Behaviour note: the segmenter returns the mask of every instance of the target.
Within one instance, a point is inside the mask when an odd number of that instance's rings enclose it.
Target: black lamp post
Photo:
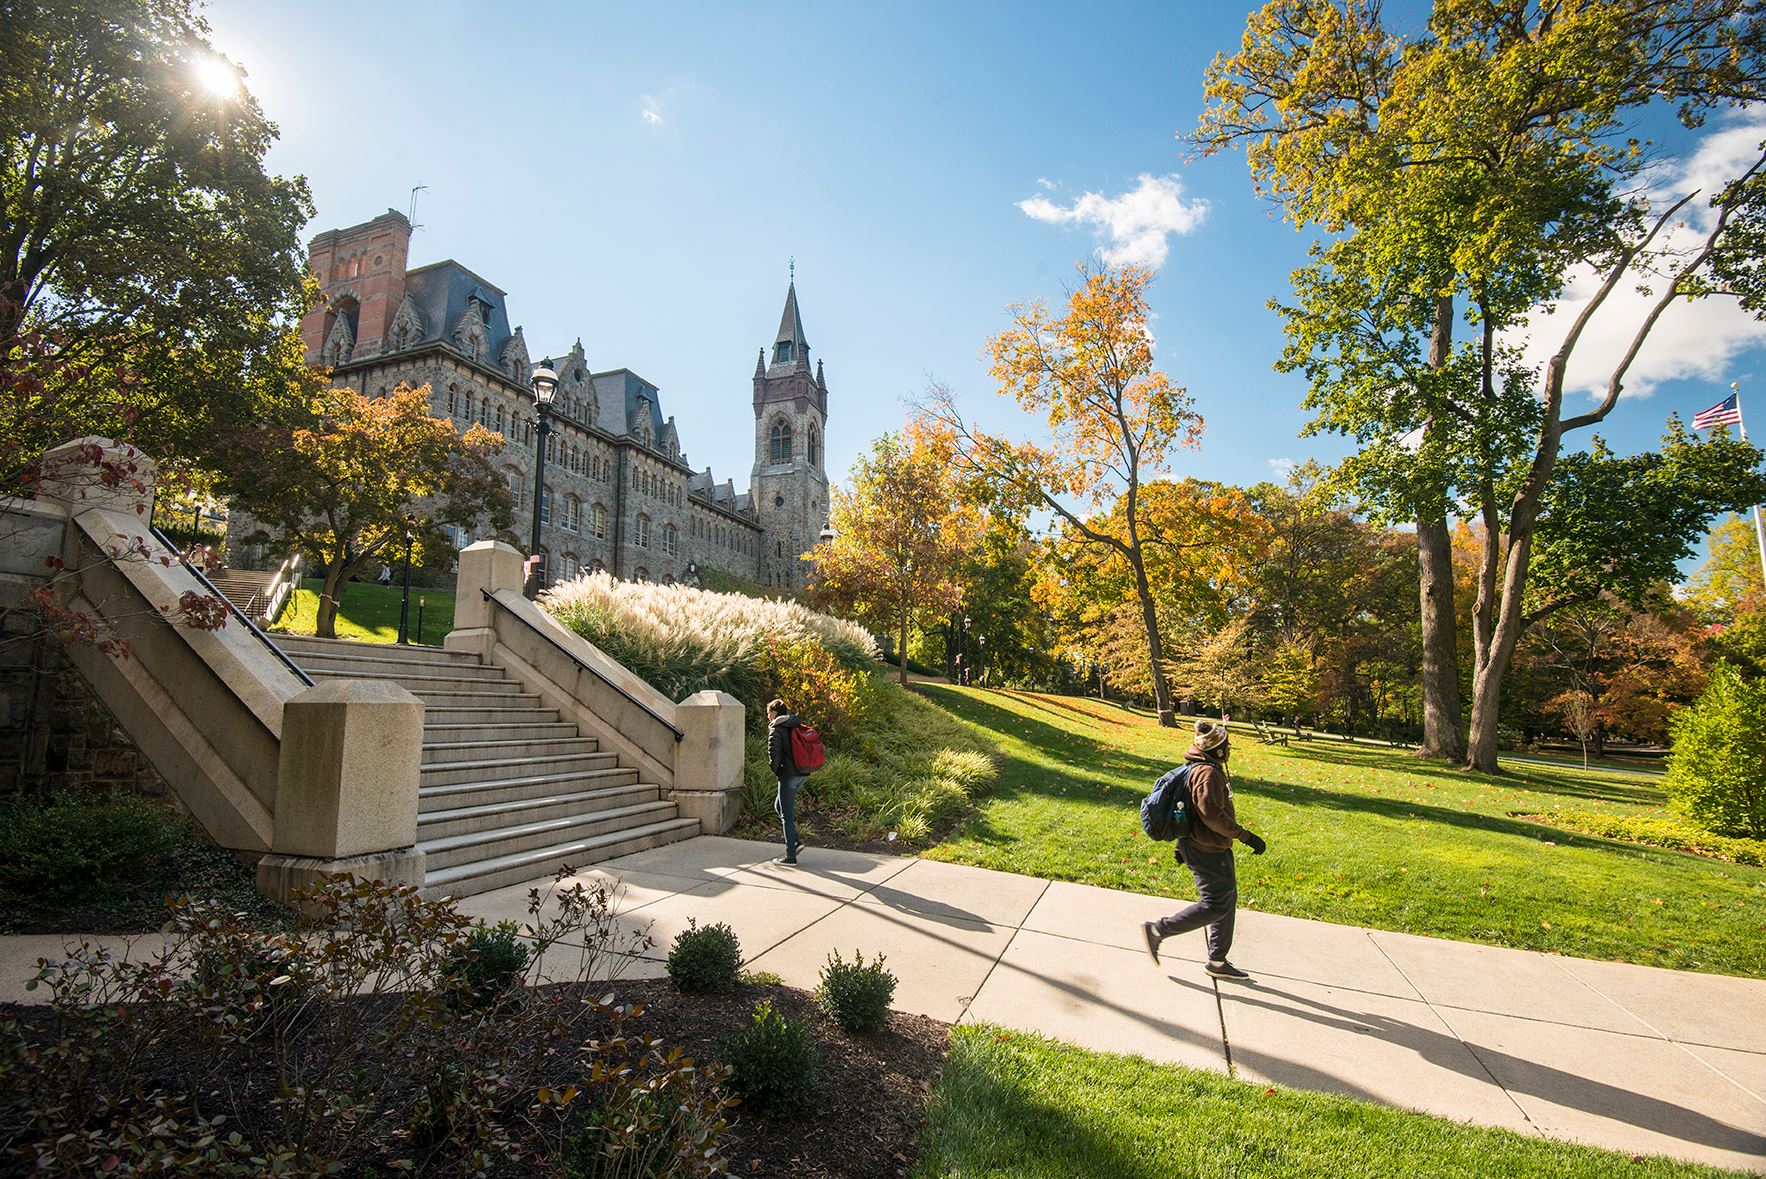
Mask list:
[[[408,617],[411,561],[415,530],[415,519],[408,513],[405,517],[405,548],[403,568],[400,618],[397,642],[401,644],[408,644],[407,621]]]
[[[420,594],[419,599],[417,621],[417,643],[421,646],[423,642],[424,624],[424,616],[425,598]]]
[[[532,390],[538,418],[536,446],[535,478],[530,553],[533,562],[527,593],[528,598],[535,598],[542,587],[539,556],[541,549],[541,514],[544,497],[544,478],[547,444],[550,431],[549,411],[558,383],[556,371],[542,364],[532,374]]]
[[[698,583],[698,569],[696,561],[690,559],[686,568],[686,584],[697,587]]]

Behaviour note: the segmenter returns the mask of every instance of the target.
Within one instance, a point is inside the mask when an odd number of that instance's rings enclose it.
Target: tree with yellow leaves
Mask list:
[[[901,682],[906,684],[908,631],[924,611],[951,613],[962,604],[962,587],[952,574],[981,534],[980,516],[964,497],[951,461],[952,443],[947,433],[912,422],[902,433],[881,436],[853,470],[851,491],[833,490],[829,523],[834,534],[805,555],[815,568],[809,598],[820,607],[849,613],[896,636]]]
[[[1133,265],[1121,268],[1080,266],[1081,282],[1058,315],[1041,302],[1012,307],[1012,325],[989,342],[990,372],[1002,394],[1012,396],[1023,409],[1047,420],[1050,444],[1021,443],[975,429],[964,421],[948,388],[936,384],[930,389],[924,414],[950,434],[956,466],[979,482],[1008,510],[1052,511],[1074,541],[1103,549],[1125,568],[1144,626],[1153,696],[1161,725],[1175,724],[1155,598],[1148,574],[1148,551],[1161,540],[1150,524],[1143,489],[1165,471],[1174,448],[1198,446],[1203,423],[1187,393],[1154,367],[1146,297],[1152,271]]]

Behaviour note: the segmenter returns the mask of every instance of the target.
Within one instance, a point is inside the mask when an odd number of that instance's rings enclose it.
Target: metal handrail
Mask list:
[[[287,668],[308,687],[315,686],[315,681],[263,632],[254,624],[240,608],[216,588],[212,582],[201,569],[189,561],[156,525],[149,530],[160,543],[177,555],[184,568],[194,576],[209,594],[221,600],[233,616]]]
[[[666,728],[673,734],[676,744],[684,740],[684,732],[622,686],[606,676],[603,672],[582,660],[555,638],[496,598],[490,589],[480,588],[484,599],[500,607],[548,642],[583,670],[593,675]]]

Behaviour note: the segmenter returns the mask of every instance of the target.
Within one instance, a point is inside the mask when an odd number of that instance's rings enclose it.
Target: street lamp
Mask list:
[[[698,567],[695,561],[690,559],[686,568],[686,578],[687,584],[694,586],[698,586]]]
[[[978,660],[978,674],[981,686],[986,687],[985,643],[986,639],[984,634],[978,636],[979,651]]]
[[[827,543],[833,541],[836,535],[830,524],[825,524],[818,535],[818,543]]]
[[[407,513],[404,518],[405,524],[404,536],[405,542],[400,617],[397,642],[404,645],[408,642],[407,622],[408,616],[411,561],[415,530],[415,520],[413,515]]]
[[[540,589],[541,512],[544,495],[544,478],[547,440],[550,432],[549,411],[557,388],[558,378],[556,372],[543,363],[533,371],[531,386],[538,419],[536,440],[535,480],[530,551],[529,555],[533,562],[527,594],[531,598],[537,597]]]

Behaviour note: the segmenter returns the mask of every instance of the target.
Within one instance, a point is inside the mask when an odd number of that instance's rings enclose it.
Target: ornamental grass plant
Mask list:
[[[541,604],[561,622],[674,700],[706,688],[727,691],[746,705],[749,736],[745,777],[745,807],[758,826],[771,822],[776,783],[767,760],[765,703],[778,696],[821,731],[830,751],[827,763],[811,776],[797,802],[801,810],[822,812],[841,833],[857,839],[895,839],[907,844],[923,842],[955,821],[998,777],[991,745],[978,731],[888,679],[871,636],[858,625],[792,603],[674,585],[615,583],[607,574],[587,574],[543,594]]]

